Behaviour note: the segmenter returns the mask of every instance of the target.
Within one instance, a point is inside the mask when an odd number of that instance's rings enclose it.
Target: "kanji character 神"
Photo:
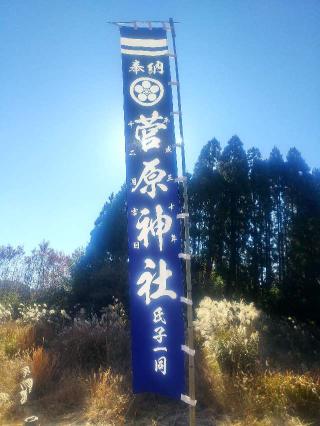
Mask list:
[[[163,214],[163,210],[160,204],[155,207],[156,213],[156,217],[153,221],[149,216],[150,212],[148,208],[141,210],[141,214],[138,220],[135,228],[141,231],[138,237],[138,241],[143,241],[143,245],[147,248],[149,245],[149,233],[154,237],[158,237],[160,251],[162,251],[163,245],[163,234],[167,233],[170,229],[172,224],[172,219],[170,216]]]

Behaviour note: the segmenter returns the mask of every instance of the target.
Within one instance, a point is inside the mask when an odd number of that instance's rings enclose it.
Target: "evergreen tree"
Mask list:
[[[223,185],[221,197],[220,211],[218,214],[224,216],[223,241],[224,245],[223,249],[224,265],[227,293],[246,291],[246,259],[249,225],[247,221],[250,202],[249,189],[249,178],[248,174],[249,170],[247,157],[243,148],[243,144],[237,136],[233,136],[228,143],[221,155],[218,167],[220,173],[223,179]]]
[[[127,229],[126,206],[125,199],[126,189],[124,185],[116,195],[112,194],[109,199],[105,204],[99,216],[91,233],[91,238],[85,253],[81,258],[74,270],[73,277],[73,296],[71,300],[72,303],[78,303],[90,309],[96,310],[112,302],[113,298],[117,298],[127,305],[128,299],[127,258]]]
[[[198,271],[202,277],[197,279],[201,286],[206,286],[209,282],[214,262],[220,266],[222,257],[221,225],[219,222],[221,218],[216,213],[221,200],[222,188],[222,179],[217,169],[221,153],[220,143],[214,138],[204,146],[196,163],[194,173],[189,186],[190,198],[191,228],[192,246],[194,258],[194,272]]]
[[[320,299],[320,171],[316,169],[312,173],[297,149],[291,148],[285,162],[276,146],[267,160],[263,160],[258,148],[252,148],[246,153],[239,138],[234,135],[222,151],[219,142],[215,139],[210,140],[202,149],[192,175],[188,175],[189,187],[193,281],[195,296],[214,293],[217,285],[223,283],[222,290],[229,296],[239,296],[259,302],[267,309],[276,309],[278,313],[298,316],[302,319],[320,321],[318,310]],[[111,302],[113,296],[128,304],[127,261],[127,229],[125,185],[118,194],[112,195],[104,206],[95,224],[88,247],[75,268],[73,276],[73,300],[94,310]]]

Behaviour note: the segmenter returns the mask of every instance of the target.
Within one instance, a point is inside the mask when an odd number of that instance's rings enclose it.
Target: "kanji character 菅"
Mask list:
[[[168,128],[164,122],[164,118],[156,111],[153,111],[151,117],[147,117],[142,114],[135,122],[137,125],[135,131],[135,139],[141,143],[142,150],[146,152],[150,149],[155,148],[159,148],[161,140],[156,136],[159,130]]]

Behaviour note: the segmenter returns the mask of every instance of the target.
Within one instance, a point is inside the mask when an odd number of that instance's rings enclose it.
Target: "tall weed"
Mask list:
[[[299,347],[312,348],[317,354],[317,344],[316,339],[311,331],[289,319],[276,322],[255,308],[253,304],[247,304],[243,302],[215,301],[206,297],[200,303],[196,313],[195,327],[203,365],[199,371],[202,389],[204,382],[215,403],[219,407],[221,412],[227,412],[245,419],[253,418],[262,419],[274,414],[280,423],[284,424],[290,416],[300,416],[320,423],[320,384],[319,365],[305,357],[307,364],[300,364],[301,357]],[[290,343],[285,358],[285,345],[278,344],[280,337]],[[300,332],[295,344],[293,337]],[[292,354],[295,350],[299,352],[299,356]],[[295,365],[295,370],[290,370],[291,365]],[[207,395],[203,401],[209,401]]]
[[[86,413],[85,417],[89,420],[91,424],[102,424],[119,425],[124,424],[125,414],[128,409],[128,405],[130,401],[131,396],[128,391],[129,385],[127,379],[122,375],[112,373],[111,369],[104,371],[101,370],[91,376],[88,382],[89,390],[89,396]]]
[[[54,353],[46,351],[41,345],[33,351],[32,357],[32,361],[31,368],[32,376],[34,380],[34,392],[38,395],[42,395],[48,391],[52,386],[54,381],[57,379],[59,371],[58,370],[58,355]]]

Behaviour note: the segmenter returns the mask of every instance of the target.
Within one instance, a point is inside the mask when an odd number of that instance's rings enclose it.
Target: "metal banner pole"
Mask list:
[[[187,179],[186,174],[186,167],[183,128],[180,87],[176,45],[175,38],[176,37],[174,23],[173,19],[171,17],[169,21],[171,32],[173,47],[175,66],[175,70],[177,86],[177,95],[179,118],[179,128],[181,140],[180,144],[181,152],[183,180],[184,214],[185,251],[186,255],[186,274],[187,298],[190,302],[192,299],[191,264],[190,237],[190,228],[188,204]],[[192,304],[188,303],[187,306],[187,324],[188,346],[193,352],[194,348],[193,312]],[[189,396],[192,401],[195,401],[195,368],[194,355],[189,354]],[[189,406],[189,426],[195,426],[195,405],[191,404]]]

